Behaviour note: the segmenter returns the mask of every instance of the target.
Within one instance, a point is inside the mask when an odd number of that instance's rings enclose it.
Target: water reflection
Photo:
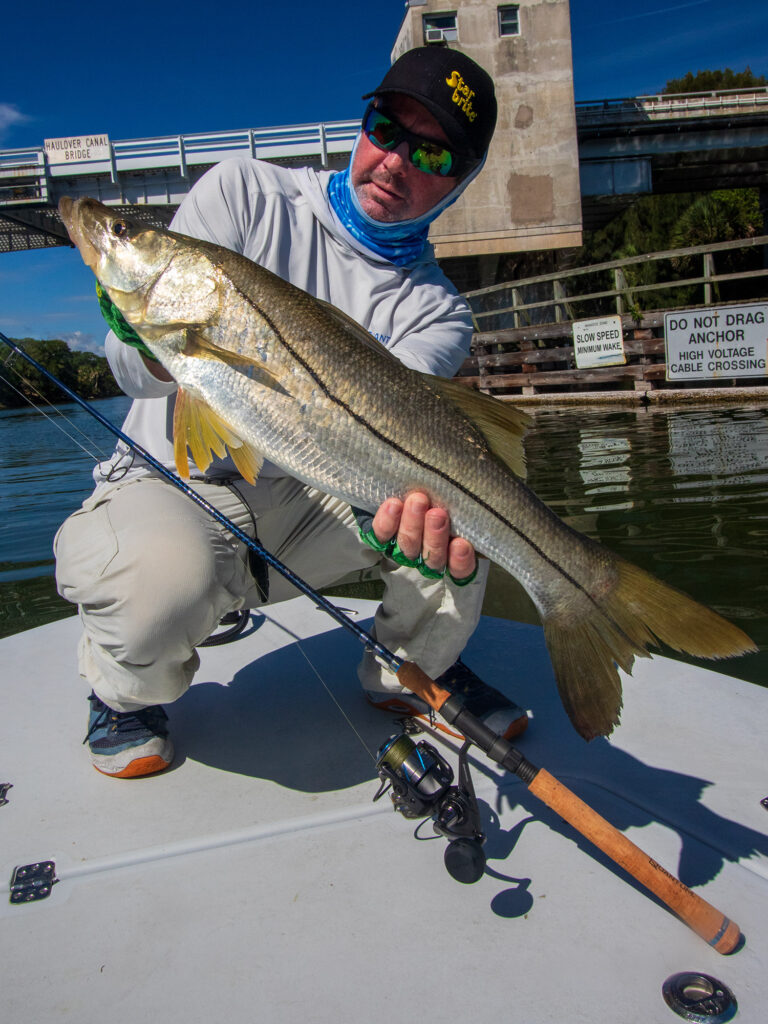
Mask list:
[[[678,482],[680,490],[703,478],[710,480],[716,479],[731,488],[748,485],[765,476],[768,469],[768,432],[765,415],[753,410],[738,410],[738,416],[713,418],[710,414],[700,412],[668,417],[669,452],[673,476]]]
[[[768,408],[742,407],[725,409],[535,410],[533,427],[526,440],[530,487],[556,511],[583,532],[726,615],[768,650]],[[725,671],[764,683],[768,677],[768,659],[762,654],[721,663]]]
[[[613,493],[629,490],[631,469],[631,441],[625,437],[603,437],[593,429],[579,427],[581,438],[578,445],[581,458],[579,472],[588,494]],[[620,502],[611,506],[615,508],[628,507],[626,503]]]

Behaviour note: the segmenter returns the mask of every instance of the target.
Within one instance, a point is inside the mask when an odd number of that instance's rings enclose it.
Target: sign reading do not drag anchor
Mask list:
[[[679,380],[712,379],[727,377],[758,377],[766,375],[766,357],[768,353],[768,304],[752,304],[741,306],[720,306],[665,314],[666,376],[668,381]]]

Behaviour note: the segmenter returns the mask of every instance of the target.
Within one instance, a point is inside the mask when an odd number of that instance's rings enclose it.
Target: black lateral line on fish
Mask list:
[[[329,400],[341,407],[344,411],[380,440],[392,446],[397,452],[413,461],[418,466],[440,477],[470,498],[495,517],[525,543],[543,560],[586,597],[601,614],[612,623],[616,630],[633,646],[635,645],[622,628],[598,603],[585,587],[575,579],[558,563],[551,558],[536,544],[518,528],[495,509],[474,494],[466,487],[443,471],[422,460],[381,432],[334,394],[304,358],[289,344],[273,321],[260,306],[241,292],[242,296],[264,320],[280,342],[313,379]]]

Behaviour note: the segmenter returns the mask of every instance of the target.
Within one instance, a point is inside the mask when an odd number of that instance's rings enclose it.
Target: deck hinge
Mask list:
[[[51,860],[14,867],[10,887],[10,903],[15,904],[27,903],[47,898],[51,893],[53,885],[59,880],[55,877],[55,863]]]

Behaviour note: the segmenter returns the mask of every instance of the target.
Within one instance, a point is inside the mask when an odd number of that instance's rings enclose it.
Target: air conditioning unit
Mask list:
[[[428,44],[442,43],[446,41],[443,29],[439,28],[427,28],[425,31],[425,42]]]

